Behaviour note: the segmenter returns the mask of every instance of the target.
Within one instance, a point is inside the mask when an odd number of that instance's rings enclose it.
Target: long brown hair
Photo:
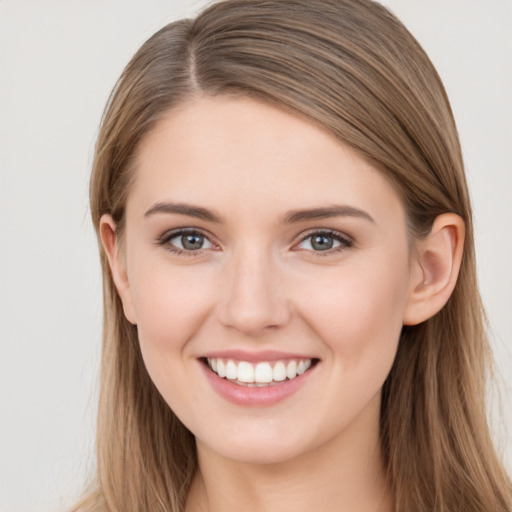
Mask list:
[[[452,297],[439,313],[422,324],[403,328],[396,359],[383,390],[381,413],[381,443],[397,512],[446,511],[511,512],[511,484],[494,450],[487,425],[483,393],[491,361],[485,330],[484,315],[477,286],[471,209],[456,126],[445,90],[427,55],[405,27],[386,8],[370,0],[228,0],[213,4],[194,19],[171,23],[152,36],[138,51],[122,74],[107,104],[96,148],[90,191],[92,218],[96,230],[102,215],[109,212],[117,223],[117,235],[122,237],[126,199],[133,174],[134,156],[142,138],[173,108],[200,95],[239,94],[256,98],[312,121],[372,161],[392,181],[402,198],[412,234],[418,238],[428,233],[436,216],[446,212],[457,212],[466,225],[465,249],[459,278]],[[194,438],[170,410],[150,380],[140,354],[136,327],[127,322],[100,242],[104,289],[104,331],[97,446],[98,472],[91,491],[75,510],[181,512],[197,465]]]

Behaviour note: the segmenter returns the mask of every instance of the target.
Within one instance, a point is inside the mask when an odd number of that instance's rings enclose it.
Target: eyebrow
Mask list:
[[[203,220],[218,223],[222,223],[222,218],[206,208],[182,203],[158,202],[150,208],[144,215],[144,217],[148,217],[158,213],[173,214],[179,214],[197,218]]]
[[[323,219],[337,217],[351,217],[360,218],[375,223],[371,215],[363,210],[351,206],[341,205],[334,205],[332,206],[299,210],[294,210],[286,214],[280,222],[282,224],[292,224],[309,220]],[[222,217],[205,208],[193,205],[183,203],[165,202],[156,202],[144,215],[145,218],[159,213],[184,215],[215,223],[223,223]]]
[[[363,210],[354,207],[342,205],[335,205],[327,207],[299,210],[295,210],[288,213],[283,219],[283,223],[288,224],[309,220],[323,219],[337,217],[351,217],[360,218],[375,223],[375,221],[371,215]]]

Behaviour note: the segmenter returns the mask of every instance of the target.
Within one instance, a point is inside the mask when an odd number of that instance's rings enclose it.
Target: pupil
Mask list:
[[[331,249],[333,245],[333,241],[332,237],[331,237],[320,235],[316,236],[314,236],[312,240],[312,245],[314,249],[321,251]]]
[[[185,249],[192,250],[197,250],[202,248],[204,236],[192,234],[182,235],[182,244]]]

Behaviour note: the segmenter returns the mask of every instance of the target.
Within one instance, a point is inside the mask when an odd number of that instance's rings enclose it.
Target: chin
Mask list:
[[[290,461],[300,456],[303,452],[296,446],[282,446],[268,445],[264,446],[254,443],[252,446],[242,445],[235,445],[223,448],[219,453],[226,458],[238,463],[256,465],[263,465],[282,464]]]
[[[276,431],[264,432],[262,427],[258,433],[253,430],[247,431],[242,435],[238,435],[235,429],[227,432],[224,436],[197,442],[198,450],[208,452],[242,464],[266,465],[273,464],[282,464],[297,458],[315,448],[319,443],[309,438],[303,431],[302,435],[295,430],[290,437],[290,430],[286,428],[286,432]]]

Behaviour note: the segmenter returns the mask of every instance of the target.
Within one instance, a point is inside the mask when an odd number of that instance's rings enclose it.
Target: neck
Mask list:
[[[248,512],[270,512],[288,510],[299,512],[318,510],[325,512],[351,512],[355,510],[363,512],[390,512],[392,508],[391,494],[386,482],[380,447],[377,421],[372,423],[371,431],[355,422],[351,427],[317,448],[287,461],[269,464],[252,464],[225,458],[197,441],[199,469],[192,486],[185,512],[229,512],[241,510]]]

